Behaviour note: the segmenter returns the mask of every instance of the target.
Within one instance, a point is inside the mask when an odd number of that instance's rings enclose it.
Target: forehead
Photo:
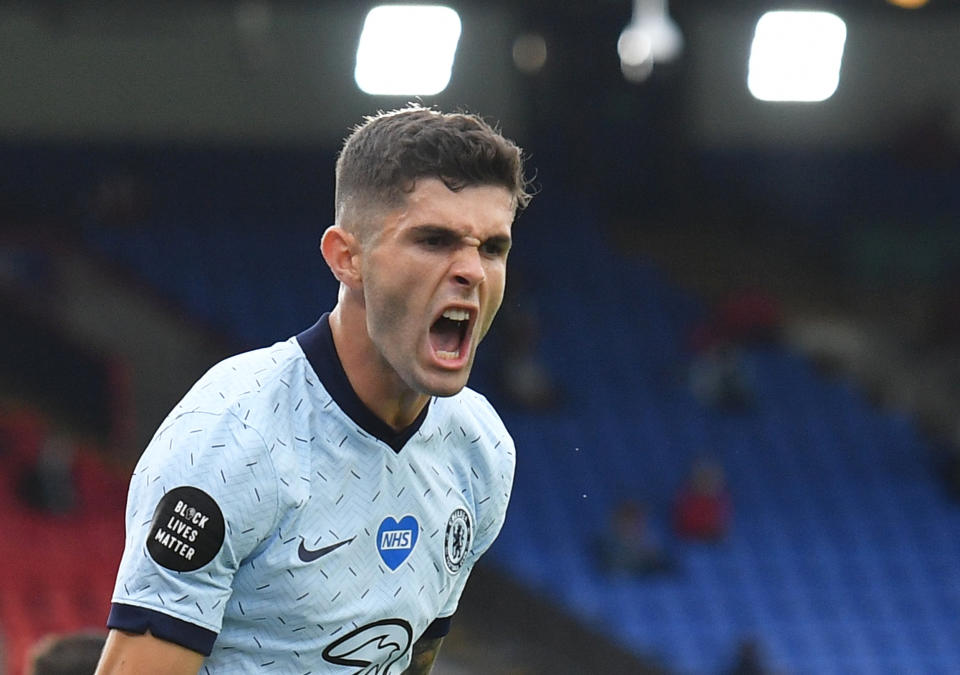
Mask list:
[[[385,225],[404,228],[426,225],[447,227],[482,239],[494,235],[508,235],[515,215],[515,204],[510,191],[505,187],[494,185],[468,186],[456,192],[449,189],[437,178],[418,179],[413,191],[407,195],[406,203],[388,214]]]

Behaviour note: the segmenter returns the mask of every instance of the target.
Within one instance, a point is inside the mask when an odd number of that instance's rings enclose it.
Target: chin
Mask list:
[[[432,396],[444,397],[448,397],[456,395],[466,387],[469,373],[463,374],[457,373],[455,374],[448,374],[438,377],[427,377],[422,379],[420,390]]]
[[[461,392],[466,386],[466,382],[465,382],[454,385],[430,387],[425,389],[425,393],[426,393],[432,396],[443,397],[448,397],[453,396]]]

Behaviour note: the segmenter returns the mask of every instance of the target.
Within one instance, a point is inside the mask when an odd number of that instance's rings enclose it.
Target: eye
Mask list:
[[[449,247],[455,238],[449,234],[441,232],[430,232],[424,234],[418,239],[418,243],[425,248],[435,250]]]
[[[509,249],[509,245],[503,241],[497,240],[491,240],[483,243],[481,246],[481,252],[490,257],[502,257],[506,255]]]

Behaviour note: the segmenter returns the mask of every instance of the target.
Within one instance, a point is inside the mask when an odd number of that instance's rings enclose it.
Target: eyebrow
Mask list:
[[[409,232],[415,237],[424,236],[440,236],[461,239],[470,236],[450,226],[438,225],[419,225],[410,228]],[[512,243],[512,238],[508,235],[497,234],[481,241],[480,245],[489,244],[493,244],[504,247],[509,247]]]

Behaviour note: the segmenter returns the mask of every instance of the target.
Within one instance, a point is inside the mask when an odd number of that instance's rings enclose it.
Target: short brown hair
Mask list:
[[[522,150],[481,118],[470,113],[445,113],[415,105],[367,117],[346,140],[337,161],[335,204],[337,224],[350,228],[352,219],[373,209],[398,207],[404,203],[407,194],[414,190],[417,178],[431,177],[440,178],[449,189],[456,191],[468,186],[493,185],[505,187],[511,194],[517,207],[523,209],[532,198],[524,174]]]

